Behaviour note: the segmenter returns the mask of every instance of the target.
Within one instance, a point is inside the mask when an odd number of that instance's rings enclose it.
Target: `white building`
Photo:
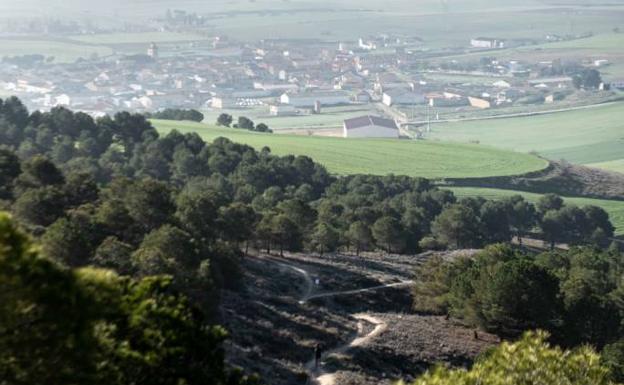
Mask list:
[[[268,91],[277,92],[296,91],[300,88],[297,84],[289,83],[272,83],[254,82],[254,89],[266,90]]]
[[[495,48],[504,48],[506,43],[502,40],[494,38],[478,37],[471,39],[471,46],[475,48],[484,48],[488,49]]]
[[[216,96],[211,98],[209,104],[211,108],[217,109],[221,109],[236,108],[237,105],[236,100],[237,99],[225,97],[218,97]]]
[[[398,105],[413,105],[424,104],[426,101],[424,94],[403,89],[392,89],[383,93],[382,100],[383,104],[387,106]]]
[[[318,101],[323,106],[334,106],[350,104],[350,96],[348,93],[340,91],[328,91],[326,92],[314,92],[292,93],[284,93],[280,98],[280,103],[291,105],[300,108],[311,108],[315,106]]]
[[[343,127],[343,138],[399,138],[399,129],[395,121],[379,117],[371,116],[364,116],[345,120]]]
[[[273,116],[292,116],[297,114],[296,108],[294,106],[290,105],[279,104],[275,104],[270,106],[270,115]]]
[[[364,38],[360,38],[358,41],[358,47],[364,50],[371,51],[371,50],[375,50],[377,49],[377,45],[374,41],[366,40],[362,39]]]

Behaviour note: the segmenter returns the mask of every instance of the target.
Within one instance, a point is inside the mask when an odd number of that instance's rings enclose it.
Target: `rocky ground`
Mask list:
[[[382,314],[374,313],[372,315],[386,322],[387,327],[384,332],[364,346],[351,349],[348,357],[337,358],[330,363],[339,371],[336,383],[341,384],[365,385],[380,384],[394,384],[398,378],[409,382],[436,363],[455,366],[469,366],[476,356],[498,342],[498,337],[482,332],[478,332],[478,339],[474,339],[474,330],[466,327],[455,320],[445,320],[444,317],[389,313]]]
[[[261,255],[247,258],[242,262],[246,287],[242,291],[224,293],[222,311],[223,324],[231,331],[231,338],[227,346],[227,356],[231,363],[258,373],[271,385],[302,384],[323,374],[323,384],[390,384],[398,378],[410,379],[439,362],[458,366],[467,365],[482,351],[497,342],[496,336],[479,333],[479,339],[474,339],[474,331],[453,320],[446,320],[442,317],[411,314],[410,282],[413,278],[413,269],[431,255],[405,256],[368,253],[361,256],[340,254],[323,256],[288,254],[283,258]],[[332,351],[324,356],[322,370],[314,373],[309,366],[317,342]],[[448,259],[475,251],[463,251],[444,254]],[[371,290],[354,292],[361,289]]]

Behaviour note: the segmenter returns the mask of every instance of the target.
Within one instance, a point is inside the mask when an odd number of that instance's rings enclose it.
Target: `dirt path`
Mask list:
[[[307,271],[303,269],[293,265],[289,262],[286,262],[280,259],[274,257],[264,256],[260,256],[261,259],[269,260],[274,263],[284,268],[294,271],[303,277],[305,283],[305,287],[299,301],[301,303],[305,303],[312,295],[314,284],[312,279]]]
[[[323,354],[321,361],[332,355],[341,354],[353,347],[362,346],[385,331],[388,326],[384,321],[370,315],[361,313],[353,315],[354,318],[358,320],[358,334],[349,343],[339,346]],[[315,367],[315,360],[313,359],[305,365],[306,370],[309,374],[311,379],[319,385],[335,385],[336,373],[328,373],[324,371],[321,364],[317,370]],[[364,322],[369,323],[375,326],[371,332],[365,335],[362,335],[364,328]]]
[[[399,282],[390,284],[382,285],[366,288],[344,291],[329,292],[310,295],[304,300],[300,301],[303,302],[309,301],[315,299],[329,297],[347,295],[353,295],[368,292],[381,290],[389,288],[408,286],[414,283],[413,281],[403,281]]]
[[[351,295],[385,289],[386,288],[407,286],[413,283],[412,281],[407,281],[361,289],[313,294],[314,284],[309,273],[305,270],[279,258],[274,257],[262,256],[261,258],[270,261],[290,270],[294,271],[302,276],[305,281],[305,288],[303,294],[299,299],[299,303],[303,304],[313,299],[320,298],[343,295]],[[344,353],[349,349],[353,347],[362,346],[385,331],[388,326],[384,321],[365,313],[359,313],[351,316],[358,321],[357,326],[358,330],[356,334],[349,343],[337,347],[324,353],[322,356],[321,361],[332,355]],[[315,369],[315,359],[313,358],[305,364],[305,368],[312,382],[321,385],[335,385],[335,373],[327,373],[322,369],[322,365]],[[364,323],[368,323],[373,325],[374,329],[370,332],[364,335]]]

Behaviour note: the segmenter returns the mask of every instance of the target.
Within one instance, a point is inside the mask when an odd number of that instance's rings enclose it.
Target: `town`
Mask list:
[[[47,110],[59,106],[79,110],[97,117],[119,111],[151,112],[169,108],[201,110],[211,119],[223,112],[267,120],[273,128],[323,135],[346,136],[342,121],[367,116],[384,117],[394,121],[398,129],[371,136],[382,136],[419,138],[424,136],[433,123],[457,119],[469,119],[574,107],[613,100],[619,97],[614,91],[624,89],[624,80],[613,78],[604,81],[600,71],[612,64],[607,58],[596,56],[575,57],[516,55],[508,53],[510,48],[592,37],[587,35],[571,36],[545,35],[541,41],[487,37],[466,38],[465,46],[453,50],[433,51],[423,48],[420,37],[389,34],[362,37],[354,41],[291,40],[279,39],[251,42],[237,41],[226,36],[213,36],[177,44],[147,44],[136,53],[122,52],[104,56],[94,55],[68,63],[55,63],[54,58],[41,55],[5,57],[0,64],[2,93],[18,95],[31,110]],[[206,20],[194,14],[169,10],[163,22],[169,29],[178,19],[199,27]]]

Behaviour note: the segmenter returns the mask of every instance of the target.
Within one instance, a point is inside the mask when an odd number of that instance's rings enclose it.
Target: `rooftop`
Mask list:
[[[398,130],[398,128],[395,121],[393,120],[375,116],[368,115],[349,119],[346,119],[344,122],[346,129],[348,130],[375,125]]]

